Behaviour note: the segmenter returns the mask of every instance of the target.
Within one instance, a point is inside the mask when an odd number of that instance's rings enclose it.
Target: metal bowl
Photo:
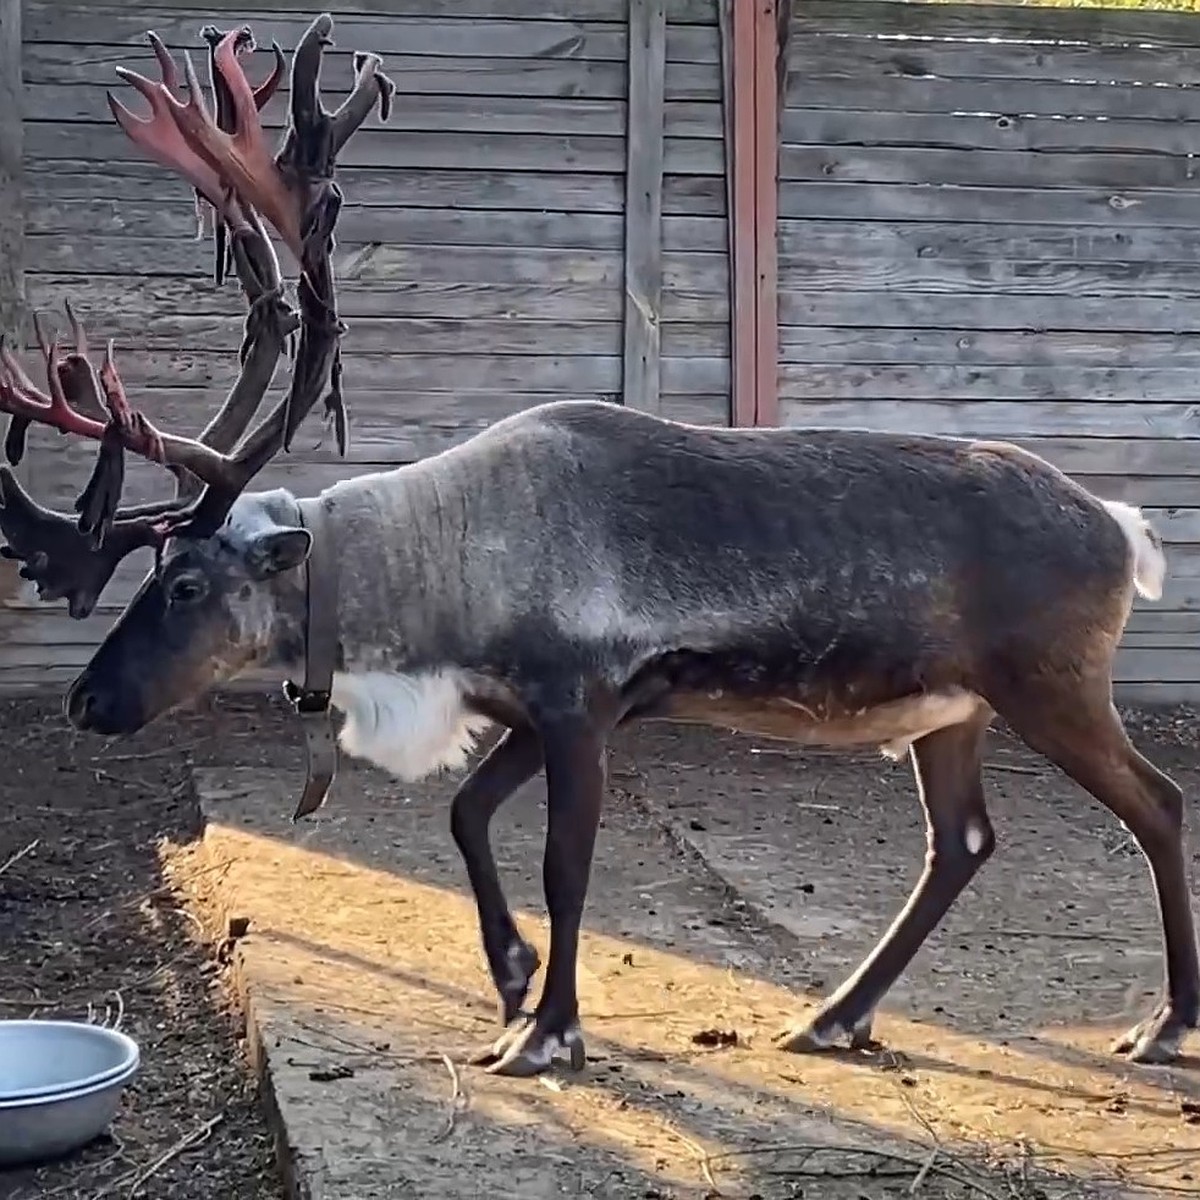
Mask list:
[[[116,1114],[124,1088],[136,1073],[138,1065],[135,1061],[123,1072],[88,1087],[47,1095],[0,1101],[0,1168],[58,1158],[85,1145],[104,1132]]]
[[[40,1020],[0,1020],[0,1103],[84,1091],[107,1080],[126,1074],[138,1067],[139,1051],[135,1041],[119,1031],[81,1022]]]

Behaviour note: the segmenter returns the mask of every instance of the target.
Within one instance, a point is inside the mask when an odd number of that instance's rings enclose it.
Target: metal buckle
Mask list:
[[[292,706],[295,712],[302,716],[309,715],[324,715],[331,705],[331,692],[326,690],[318,690],[301,687],[289,680],[284,682],[283,689],[286,698]]]

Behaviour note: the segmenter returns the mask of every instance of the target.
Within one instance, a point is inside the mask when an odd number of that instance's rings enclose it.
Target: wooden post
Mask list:
[[[777,231],[779,142],[777,0],[757,0],[755,16],[755,242],[756,334],[755,345],[756,379],[754,424],[759,425],[777,425],[779,420],[778,378]]]
[[[623,388],[623,404],[651,412],[660,412],[660,335],[662,280],[662,194],[663,186],[666,37],[665,0],[629,0],[628,44],[627,155],[624,266],[625,290]]]
[[[734,426],[755,425],[757,377],[756,344],[757,303],[755,209],[755,122],[754,117],[755,27],[757,0],[740,3],[735,1],[729,26],[731,74],[731,88],[725,99],[731,109],[731,141],[727,148],[727,169],[732,172],[732,207],[729,218],[732,228],[733,249],[730,263],[731,295],[732,416]]]
[[[781,137],[784,108],[785,110],[789,75],[790,48],[793,11],[793,0],[776,0],[776,71],[778,124]]]
[[[738,241],[734,216],[736,208],[734,193],[734,181],[736,177],[735,154],[736,147],[733,126],[733,73],[732,0],[718,0],[719,52],[722,76],[721,100],[723,164],[725,183],[725,203],[727,238],[727,299],[731,332],[730,346],[731,388],[728,420],[731,425],[739,425],[738,406],[742,402],[737,377],[738,350],[734,318],[737,304],[736,261]]]
[[[0,329],[15,335],[19,346],[24,316],[24,224],[22,115],[24,106],[22,72],[21,0],[0,0]]]
[[[0,0],[0,333],[9,335],[18,348],[23,345],[25,309],[24,274],[23,119],[21,0]],[[0,559],[0,607],[12,601],[28,586],[19,579],[17,562]],[[15,637],[10,618],[0,622],[0,645]],[[17,476],[27,478],[27,460]]]
[[[777,0],[748,0],[733,4],[732,16],[722,24],[723,60],[730,64],[723,96],[725,106],[726,169],[730,178],[732,414],[733,425],[770,425],[778,422],[777,183],[781,54]]]

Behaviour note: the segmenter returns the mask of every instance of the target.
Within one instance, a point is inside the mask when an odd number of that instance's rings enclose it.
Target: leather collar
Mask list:
[[[306,601],[304,682],[298,686],[291,679],[284,683],[284,694],[302,720],[307,752],[307,778],[304,790],[292,817],[294,822],[317,811],[324,803],[336,774],[338,754],[330,707],[338,644],[338,608],[339,566],[323,503],[318,496],[296,501],[300,522],[312,535],[312,547],[304,565]]]

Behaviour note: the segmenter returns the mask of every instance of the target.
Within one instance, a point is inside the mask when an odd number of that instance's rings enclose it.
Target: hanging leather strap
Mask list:
[[[297,501],[300,522],[312,534],[312,547],[304,565],[306,598],[305,650],[305,674],[302,686],[287,680],[283,692],[301,719],[307,749],[307,778],[304,790],[292,817],[293,823],[318,810],[324,803],[336,774],[338,755],[330,707],[338,643],[338,606],[339,568],[332,536],[327,524],[325,510],[319,497]]]

